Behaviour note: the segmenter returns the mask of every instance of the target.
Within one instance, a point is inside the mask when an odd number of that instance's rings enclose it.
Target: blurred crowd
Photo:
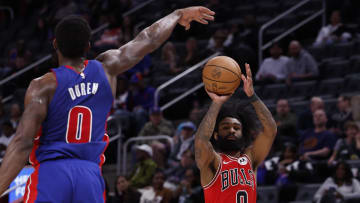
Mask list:
[[[255,4],[246,0],[239,2],[235,1],[203,0],[195,4],[204,5],[217,12],[216,21],[207,27],[194,24],[189,32],[176,28],[172,38],[152,54],[145,56],[143,60],[128,71],[118,77],[118,86],[111,117],[120,121],[122,126],[123,142],[132,137],[142,137],[160,135],[168,135],[173,141],[174,145],[162,140],[139,141],[128,149],[129,153],[127,168],[129,172],[120,176],[115,180],[107,180],[115,183],[108,198],[108,203],[123,202],[179,202],[183,203],[203,202],[202,188],[199,182],[199,172],[194,161],[194,134],[205,110],[208,98],[201,93],[193,94],[185,103],[181,103],[167,112],[163,112],[154,102],[156,87],[216,52],[233,57],[241,65],[247,62],[251,64],[256,85],[255,89],[273,113],[278,126],[278,134],[271,153],[257,171],[257,186],[276,185],[279,189],[280,202],[294,201],[299,184],[314,183],[324,183],[314,195],[314,200],[319,202],[342,201],[359,198],[360,185],[358,181],[360,161],[359,96],[360,88],[351,86],[354,75],[360,76],[360,32],[359,27],[360,17],[354,9],[359,3],[355,1],[329,1],[327,11],[328,23],[323,27],[318,24],[311,24],[280,41],[272,41],[270,48],[264,52],[265,59],[258,65],[257,58],[259,27],[276,15],[295,4],[290,1],[260,1]],[[127,11],[146,1],[139,0],[126,0],[26,1],[2,1],[3,6],[9,6],[14,10],[15,18],[11,20],[6,11],[0,10],[0,49],[4,50],[0,55],[0,78],[4,78],[20,70],[49,53],[54,51],[51,46],[54,27],[61,18],[70,14],[80,15],[87,19],[93,29],[108,23],[105,29],[93,35],[92,42],[92,51],[87,55],[91,59],[106,50],[119,47],[134,38],[138,32],[160,17],[177,8],[193,5],[193,1],[180,1],[172,0],[153,3],[133,15],[122,15]],[[47,63],[32,70],[27,74],[2,86],[2,99],[12,94],[10,102],[0,103],[0,156],[3,156],[7,146],[13,137],[22,113],[25,88],[30,80],[54,67],[56,63]],[[297,95],[266,93],[266,89],[275,85],[291,89],[300,82],[313,81],[320,84],[329,79],[343,81],[339,84],[347,91],[333,89],[327,92],[312,91]],[[186,81],[177,83],[170,89],[159,95],[159,102],[163,104],[201,82],[201,71],[195,71],[186,77]],[[290,20],[300,20],[307,12],[303,12],[287,19],[288,21],[265,33],[264,38],[269,39],[275,34],[282,33]],[[108,162],[115,163],[116,152],[107,150]],[[321,5],[321,1],[315,1],[314,6]],[[317,85],[309,89],[318,89]]]

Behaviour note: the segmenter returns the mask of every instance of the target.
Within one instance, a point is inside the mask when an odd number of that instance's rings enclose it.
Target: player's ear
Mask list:
[[[219,133],[215,132],[213,134],[215,140],[217,141],[218,139],[218,134]]]
[[[55,50],[57,50],[58,49],[57,44],[56,38],[55,38],[52,43]]]
[[[88,42],[88,46],[85,48],[85,52],[88,52],[90,50],[91,46],[90,42]]]

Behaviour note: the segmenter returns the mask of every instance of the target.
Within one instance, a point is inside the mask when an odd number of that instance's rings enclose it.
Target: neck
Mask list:
[[[321,132],[326,130],[326,126],[324,125],[320,125],[322,126],[317,126],[315,127],[315,131],[316,133]]]
[[[238,158],[240,155],[241,154],[240,151],[229,151],[231,152],[226,152],[227,155]]]
[[[85,58],[81,57],[77,58],[69,58],[61,56],[61,54],[58,54],[59,66],[63,66],[67,65],[72,67],[78,71],[79,72],[81,72],[84,68],[84,64]]]

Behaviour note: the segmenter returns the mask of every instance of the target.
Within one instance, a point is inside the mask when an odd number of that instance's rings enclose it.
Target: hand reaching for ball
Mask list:
[[[246,63],[245,66],[246,72],[246,76],[243,74],[242,73],[241,78],[244,84],[244,91],[248,97],[251,97],[254,93],[253,83],[251,69],[250,70],[250,65]]]
[[[209,92],[205,87],[205,90],[214,103],[222,104],[226,102],[232,95],[233,94],[225,95],[219,95],[215,93]]]

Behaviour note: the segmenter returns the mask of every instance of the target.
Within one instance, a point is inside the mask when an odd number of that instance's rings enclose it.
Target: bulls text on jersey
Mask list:
[[[252,177],[253,172],[251,171],[253,170],[244,171],[246,170],[242,168],[241,167],[239,172],[239,168],[232,168],[234,169],[225,170],[221,172],[221,179],[222,187],[222,191],[226,190],[231,186],[235,186],[239,184],[243,185],[247,185],[253,188],[254,190],[254,181]]]

